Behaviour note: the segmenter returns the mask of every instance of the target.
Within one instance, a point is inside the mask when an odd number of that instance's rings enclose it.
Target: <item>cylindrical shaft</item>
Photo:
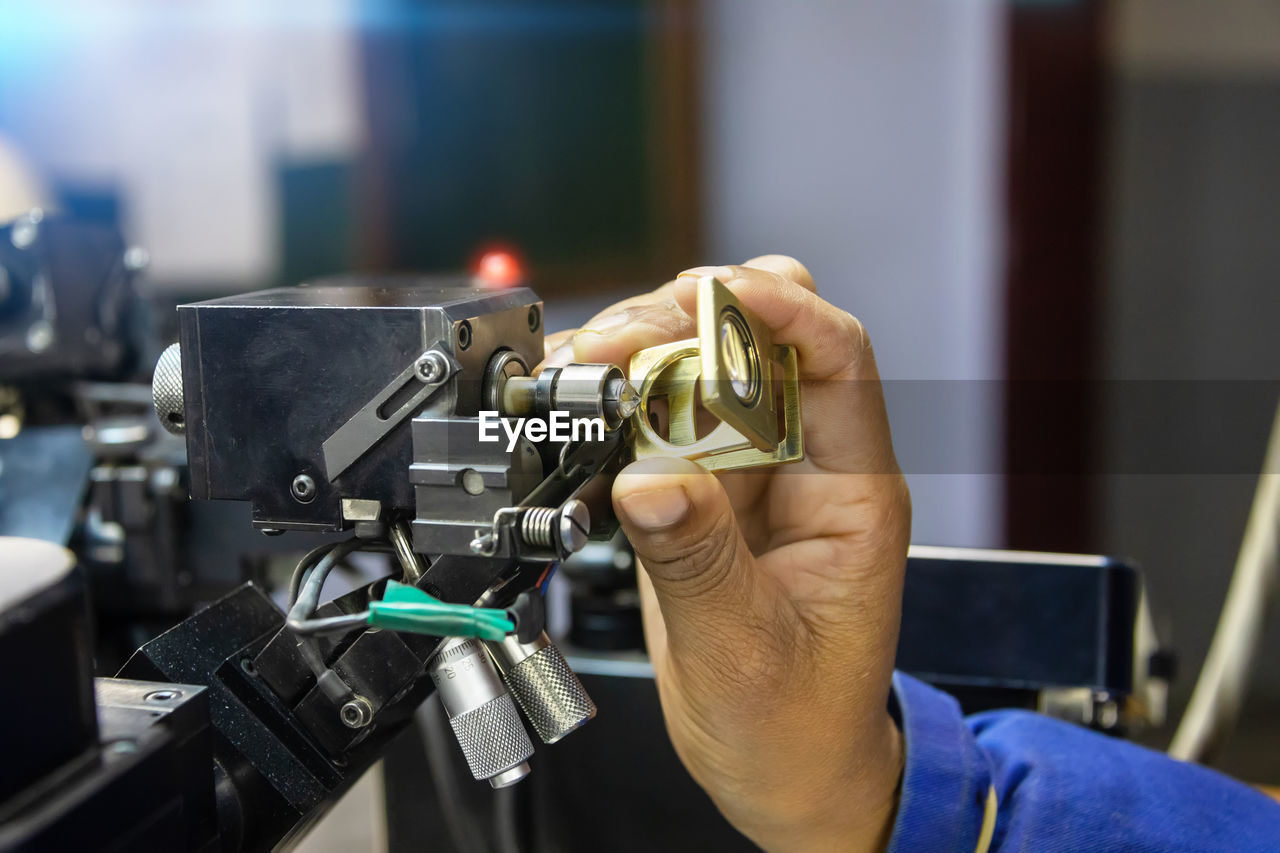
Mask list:
[[[505,681],[537,733],[546,744],[555,743],[596,716],[596,707],[578,678],[559,651],[544,632],[530,643],[520,643],[516,637],[510,635],[501,642],[487,642],[487,647]]]
[[[416,584],[425,572],[420,556],[412,549],[412,536],[405,522],[401,521],[393,524],[389,527],[388,534],[398,559],[404,572],[405,582],[411,584]]]
[[[636,410],[639,400],[638,394],[617,365],[608,364],[570,364],[563,367],[547,367],[536,377],[512,376],[506,379],[502,389],[503,414],[509,416],[545,415],[552,411],[564,411],[572,418],[597,418],[603,420],[609,429],[615,429]]]
[[[529,774],[528,758],[533,754],[533,747],[510,695],[504,687],[479,641],[468,638],[448,639],[430,663],[429,671],[451,724],[474,778],[488,780],[495,789],[513,784]]]

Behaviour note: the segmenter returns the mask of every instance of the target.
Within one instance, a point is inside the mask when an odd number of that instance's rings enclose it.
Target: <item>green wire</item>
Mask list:
[[[382,601],[370,601],[367,621],[370,626],[437,636],[464,636],[498,641],[514,630],[514,624],[504,610],[446,603],[415,587],[389,580]]]

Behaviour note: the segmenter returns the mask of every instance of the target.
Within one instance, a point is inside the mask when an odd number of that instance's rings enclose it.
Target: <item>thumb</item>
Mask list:
[[[651,582],[665,623],[667,647],[673,664],[691,676],[690,682],[717,684],[722,690],[726,679],[750,681],[751,659],[740,656],[749,626],[774,625],[785,602],[775,588],[763,582],[739,528],[728,497],[717,478],[696,463],[679,459],[655,458],[632,463],[615,478],[612,495],[616,513]]]

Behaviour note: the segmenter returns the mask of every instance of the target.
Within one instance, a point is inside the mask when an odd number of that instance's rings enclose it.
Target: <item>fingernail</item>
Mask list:
[[[626,495],[619,502],[621,509],[631,523],[644,530],[656,531],[671,527],[677,524],[687,516],[691,507],[687,493],[680,485]]]
[[[582,328],[578,334],[586,332],[598,334],[607,334],[627,324],[629,319],[627,311],[613,313],[591,321],[589,325]]]
[[[682,271],[677,278],[695,277],[699,278],[710,275],[720,278],[732,277],[733,272],[731,268],[723,266],[706,265],[692,268]]]

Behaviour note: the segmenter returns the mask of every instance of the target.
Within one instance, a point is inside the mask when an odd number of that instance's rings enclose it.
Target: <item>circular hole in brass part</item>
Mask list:
[[[673,374],[683,360],[698,360],[698,349],[692,348],[668,357],[653,367],[637,390],[640,399],[637,411],[654,438],[677,447],[686,446],[707,437],[719,426],[720,422],[704,405],[702,383],[699,376],[686,380],[691,387],[683,389],[684,393],[691,393],[693,397],[693,433],[684,430],[677,441],[671,434],[671,413],[673,398],[681,389],[670,387],[675,384]],[[667,386],[667,393],[655,393],[655,387]]]
[[[760,368],[751,333],[743,318],[738,312],[728,309],[721,313],[719,341],[721,360],[725,368],[725,377],[731,391],[738,400],[747,405],[753,405],[760,395]]]
[[[469,348],[472,342],[472,328],[470,322],[464,320],[459,326],[457,332],[457,343],[460,350],[465,350]]]
[[[537,332],[541,324],[540,308],[536,305],[531,305],[528,311],[528,327],[531,332]]]
[[[461,474],[461,484],[465,492],[474,496],[482,494],[485,490],[485,486],[482,474],[474,469],[467,468]]]

